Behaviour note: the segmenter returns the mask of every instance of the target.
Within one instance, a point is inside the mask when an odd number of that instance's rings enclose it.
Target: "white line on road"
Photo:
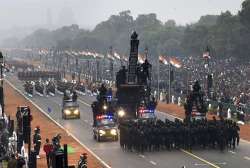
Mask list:
[[[203,163],[196,163],[193,165],[198,166],[207,166],[207,164]]]
[[[246,140],[242,139],[239,140],[242,141],[242,142],[250,144],[250,142]]]
[[[179,150],[199,160],[202,162],[207,163],[205,164],[209,165],[214,168],[221,168],[214,163],[212,163],[194,154],[190,152],[183,149],[181,149]]]
[[[145,156],[140,154],[139,156],[142,158],[145,158]]]
[[[157,163],[153,161],[150,161],[151,164],[156,165],[157,165]]]
[[[249,160],[250,160],[250,157],[246,156],[244,156],[244,159]]]
[[[236,152],[229,150],[231,151],[227,151],[233,154],[236,154]]]
[[[203,163],[196,163],[193,165],[198,166],[207,166],[209,164]],[[221,162],[223,163],[215,163],[213,164],[220,165],[226,165],[226,162]]]
[[[89,107],[91,107],[91,105],[79,99],[77,100]]]

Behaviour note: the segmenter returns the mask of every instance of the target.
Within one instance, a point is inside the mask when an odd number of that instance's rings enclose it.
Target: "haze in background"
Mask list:
[[[156,13],[159,19],[163,22],[167,21],[169,19],[174,19],[177,24],[186,24],[194,22],[198,20],[200,16],[208,14],[219,14],[223,11],[229,10],[235,15],[240,8],[243,0],[0,0],[0,4],[1,8],[0,13],[0,21],[1,25],[0,30],[0,41],[5,38],[9,37],[13,37],[21,38],[38,28],[45,28],[54,29],[64,25],[77,24],[84,28],[90,29],[94,28],[96,24],[107,19],[110,15],[119,13],[120,11],[127,10],[131,10],[133,16],[135,17],[139,14]]]

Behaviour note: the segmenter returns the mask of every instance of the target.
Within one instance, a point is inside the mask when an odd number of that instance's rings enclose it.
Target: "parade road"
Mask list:
[[[92,128],[92,115],[91,104],[95,98],[90,96],[79,96],[78,101],[80,105],[81,119],[77,120],[63,120],[61,113],[62,95],[57,93],[54,97],[48,96],[50,97],[35,95],[30,99],[44,111],[50,115],[54,120],[60,124],[67,130],[75,136],[78,140],[84,144],[112,168],[153,168],[151,167],[160,168],[180,168],[185,165],[188,168],[205,168],[209,167],[222,168],[234,168],[238,167],[243,168],[249,168],[250,162],[250,143],[246,141],[241,141],[239,146],[233,151],[229,150],[222,152],[217,149],[216,150],[212,149],[194,149],[192,152],[180,149],[180,150],[153,152],[137,153],[133,152],[123,151],[120,147],[119,141],[117,142],[97,142],[93,139]],[[23,84],[22,82],[18,80],[14,74],[9,74],[6,79],[17,89],[24,93]],[[172,116],[157,112],[157,116],[162,119],[166,117],[172,120],[174,119]]]

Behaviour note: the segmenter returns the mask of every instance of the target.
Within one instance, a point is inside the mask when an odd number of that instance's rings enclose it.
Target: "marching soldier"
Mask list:
[[[193,120],[188,123],[177,121],[173,122],[166,119],[165,122],[159,121],[143,121],[139,120],[127,121],[123,121],[120,125],[120,144],[123,149],[131,151],[144,152],[145,150],[149,151],[153,150],[157,151],[163,149],[182,148],[190,150],[196,146],[205,148],[208,147],[217,148],[223,151],[228,144],[231,147],[230,143],[232,143],[232,148],[234,149],[239,140],[239,128],[235,122],[234,123],[228,120],[221,120],[217,121],[214,117],[214,119],[210,121],[204,120]]]

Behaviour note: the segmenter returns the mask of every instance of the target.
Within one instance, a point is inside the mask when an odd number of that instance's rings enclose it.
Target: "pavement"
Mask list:
[[[62,95],[57,94],[53,97],[43,97],[36,95],[31,98],[32,102],[38,106],[57,122],[61,125],[83,144],[96,154],[100,158],[111,167],[118,168],[133,168],[137,167],[144,168],[180,168],[185,165],[188,168],[205,168],[209,167],[220,168],[234,168],[238,167],[243,168],[249,168],[250,162],[250,143],[246,141],[241,141],[239,147],[233,151],[229,150],[225,150],[224,152],[220,152],[219,150],[207,149],[206,150],[196,149],[192,151],[178,150],[154,152],[146,152],[142,154],[138,153],[126,152],[121,149],[118,142],[104,142],[98,143],[93,139],[92,128],[92,114],[90,105],[95,98],[90,96],[79,96],[78,100],[80,105],[81,119],[77,120],[63,120],[61,114]],[[6,78],[10,82],[18,89],[23,92],[22,82],[21,82],[13,75]],[[166,114],[162,112],[157,112],[156,115],[162,119],[167,118],[174,120],[175,117],[170,114]],[[52,109],[52,112],[48,113],[48,107]]]

